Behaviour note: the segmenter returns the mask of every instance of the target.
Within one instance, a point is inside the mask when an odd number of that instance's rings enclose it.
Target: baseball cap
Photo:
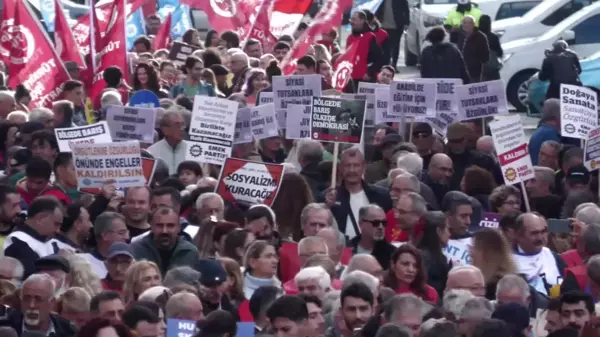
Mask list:
[[[586,167],[583,165],[578,165],[569,169],[565,177],[565,179],[568,183],[572,183],[588,184],[590,180],[590,174]]]
[[[413,126],[412,135],[421,134],[432,135],[433,131],[432,127],[427,123],[420,122],[416,122]]]
[[[217,286],[223,283],[227,278],[227,273],[221,263],[216,260],[212,259],[202,259],[195,262],[194,269],[201,273],[200,280],[199,280],[201,284],[207,287],[212,287]]]
[[[38,259],[34,262],[34,265],[36,272],[40,272],[54,270],[60,270],[66,273],[70,273],[70,265],[68,261],[63,257],[54,253],[53,255],[49,255]]]
[[[386,135],[381,139],[379,146],[380,149],[384,149],[390,146],[394,146],[400,144],[403,140],[402,136],[399,135],[395,133],[391,133]]]
[[[18,166],[25,165],[28,163],[32,156],[32,151],[27,148],[22,147],[17,150],[14,153],[10,160],[10,166],[14,168]]]
[[[117,256],[121,256],[123,255],[131,257],[133,259],[135,259],[132,252],[129,244],[121,242],[116,242],[118,243],[113,243],[108,249],[107,255],[107,259],[111,259]]]

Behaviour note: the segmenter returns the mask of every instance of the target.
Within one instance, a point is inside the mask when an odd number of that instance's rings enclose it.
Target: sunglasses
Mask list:
[[[381,226],[386,227],[388,222],[386,221],[388,220],[364,220],[362,221],[370,223],[373,227],[379,227]]]

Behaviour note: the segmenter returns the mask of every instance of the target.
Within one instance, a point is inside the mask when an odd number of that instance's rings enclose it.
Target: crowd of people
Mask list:
[[[168,320],[192,321],[198,337],[234,337],[238,322],[253,322],[256,337],[489,337],[598,336],[596,310],[600,289],[600,218],[597,173],[585,169],[583,148],[560,136],[560,102],[553,97],[545,102],[542,120],[528,143],[536,177],[526,182],[524,188],[504,184],[492,137],[480,120],[450,124],[445,139],[436,134],[429,123],[415,122],[404,130],[396,124],[374,125],[362,147],[342,145],[333,182],[333,145],[309,139],[289,140],[282,135],[233,146],[232,158],[285,165],[279,192],[271,205],[256,204],[246,208],[215,193],[220,166],[185,160],[185,148],[195,96],[211,96],[237,101],[241,108],[258,104],[260,93],[272,90],[272,77],[282,75],[280,65],[307,24],[301,24],[294,36],[282,35],[270,54],[264,52],[260,40],[242,40],[234,31],[210,31],[203,42],[194,28],[184,34],[182,41],[198,49],[181,64],[168,60],[169,50],[152,50],[152,39],[143,35],[134,42],[131,72],[111,66],[102,73],[107,88],[94,100],[95,120],[102,120],[106,107],[127,104],[130,95],[144,88],[159,96],[155,143],[143,145],[141,156],[156,160],[153,178],[146,186],[120,189],[108,180],[97,195],[80,191],[72,153],[61,152],[53,129],[92,124],[84,104],[88,96],[77,64],[65,63],[72,79],[63,84],[64,95],[49,108],[29,107],[30,93],[22,86],[0,91],[0,220],[0,336],[93,337],[166,337]],[[490,31],[490,19],[462,2],[447,26],[431,29],[421,62],[422,78],[461,78],[465,84],[499,78],[499,65],[489,60],[503,56],[498,40]],[[406,1],[384,0],[379,12],[355,11],[349,19],[353,30],[346,44],[367,43],[364,66],[356,67],[346,91],[354,91],[359,81],[391,84],[397,71],[400,38],[409,19]],[[321,74],[323,89],[331,89],[335,61],[344,51],[338,44],[338,29],[333,29],[296,61],[296,75]],[[496,229],[479,226],[485,212],[495,213],[500,219]],[[452,42],[444,42],[449,31]]]

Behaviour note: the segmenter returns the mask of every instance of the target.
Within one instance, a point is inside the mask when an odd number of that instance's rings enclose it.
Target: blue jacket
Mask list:
[[[213,86],[209,84],[201,82],[197,90],[196,95],[205,96],[216,97],[216,92]],[[175,98],[179,95],[183,93],[184,93],[184,82],[183,80],[179,83],[174,85],[171,89],[170,93],[171,97]]]
[[[557,130],[553,127],[548,125],[540,125],[534,132],[531,136],[528,147],[529,147],[529,151],[533,165],[538,165],[538,158],[540,150],[542,145],[544,141],[552,140],[560,143],[561,139],[560,135]]]

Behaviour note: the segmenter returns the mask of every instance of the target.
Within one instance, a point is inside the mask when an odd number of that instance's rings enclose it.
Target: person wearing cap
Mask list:
[[[64,65],[71,78],[71,79],[79,81],[81,77],[80,69],[81,70],[82,69],[76,62],[72,61],[68,61],[64,63]]]
[[[204,314],[207,315],[212,312],[219,309],[229,311],[232,315],[237,316],[237,309],[232,305],[227,296],[224,296],[227,287],[226,280],[227,282],[228,275],[224,267],[219,261],[212,259],[200,259],[193,265],[194,269],[201,273],[199,281],[205,291],[201,291],[201,298],[204,310]]]
[[[55,286],[55,296],[58,297],[64,293],[70,286],[71,282],[71,278],[69,274],[71,270],[70,265],[67,259],[57,254],[53,254],[38,259],[34,262],[35,272],[49,275],[54,280]]]
[[[429,123],[422,122],[416,122],[413,126],[411,138],[411,142],[415,145],[417,149],[417,153],[423,158],[423,167],[428,168],[431,159],[434,154],[433,150],[433,146],[435,138],[432,127]]]
[[[6,152],[6,165],[4,171],[4,175],[1,179],[3,184],[12,186],[16,185],[10,181],[14,179],[15,175],[18,175],[22,177],[21,175],[25,170],[26,165],[32,156],[31,151],[27,148],[20,146],[15,145],[9,148]]]
[[[582,164],[570,168],[567,172],[565,176],[565,182],[564,187],[567,195],[573,192],[580,191],[589,191],[591,177],[589,172],[585,166]]]
[[[104,290],[112,290],[122,292],[125,279],[126,272],[129,267],[135,260],[129,244],[122,242],[116,242],[109,247],[105,263],[107,271],[106,277],[100,281]]]
[[[402,136],[395,133],[391,133],[384,136],[383,137],[380,142],[377,149],[381,153],[382,159],[371,163],[367,165],[364,176],[364,180],[368,183],[374,183],[387,177],[392,165],[391,159],[393,155],[395,147],[402,142]]]

